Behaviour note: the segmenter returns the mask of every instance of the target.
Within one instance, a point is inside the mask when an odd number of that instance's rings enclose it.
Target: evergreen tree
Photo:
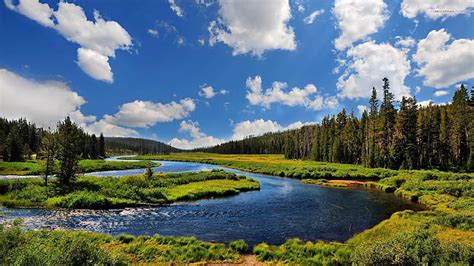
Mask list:
[[[99,139],[99,143],[98,154],[101,159],[102,159],[106,157],[105,150],[105,140],[103,135],[101,132]],[[156,148],[155,146],[154,148]]]
[[[389,148],[392,142],[393,135],[396,115],[396,111],[393,104],[394,99],[394,95],[390,91],[389,85],[389,81],[386,77],[383,80],[384,83],[383,88],[383,99],[380,110],[380,129],[379,136],[380,134],[379,143],[380,154],[379,163],[380,166],[386,168],[390,166],[391,164],[390,150]]]
[[[10,129],[10,131],[6,139],[5,147],[4,160],[7,161],[13,162],[14,161],[23,161],[24,159],[24,145],[17,126],[13,125]]]
[[[76,124],[71,121],[68,116],[64,121],[58,123],[58,150],[57,157],[60,162],[59,177],[60,182],[67,185],[75,179],[76,174],[81,151],[82,150],[81,143],[81,135],[82,131]]]
[[[43,136],[41,148],[42,157],[44,161],[44,176],[45,186],[49,185],[48,184],[48,176],[54,174],[55,166],[55,158],[58,147],[57,142],[57,138],[55,133],[47,133]]]
[[[95,134],[92,134],[91,138],[90,136],[89,151],[89,157],[92,159],[97,159],[98,157],[98,153],[99,145]]]
[[[458,90],[454,93],[453,100],[451,106],[453,129],[451,136],[451,144],[452,154],[455,160],[458,167],[461,167],[467,163],[468,155],[469,152],[468,147],[468,124],[470,121],[469,108],[468,104],[469,98],[468,92],[463,83]]]
[[[368,164],[365,166],[372,167],[376,167],[378,158],[377,159],[377,154],[378,154],[376,145],[377,141],[377,129],[378,109],[378,105],[377,92],[374,86],[372,89],[372,95],[370,99],[369,127],[368,132]]]

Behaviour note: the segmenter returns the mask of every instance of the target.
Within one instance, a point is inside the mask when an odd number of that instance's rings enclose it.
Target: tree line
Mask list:
[[[66,120],[59,122],[56,130],[46,130],[42,128],[38,128],[34,123],[31,123],[24,119],[14,120],[9,120],[4,118],[0,118],[0,154],[4,161],[23,161],[26,159],[32,159],[34,154],[40,159],[42,150],[45,144],[45,140],[49,142],[53,136],[56,142],[59,141],[59,134],[61,127],[66,121],[72,126],[77,129],[77,145],[76,152],[81,159],[94,159],[105,158],[105,139],[102,133],[98,138],[95,134],[90,135],[85,132],[75,124],[68,118]]]
[[[372,95],[369,102],[369,109],[363,112],[360,118],[348,113],[345,109],[335,115],[324,117],[321,123],[284,132],[270,133],[257,137],[251,137],[238,141],[233,141],[212,147],[197,150],[206,152],[251,154],[268,153],[283,153],[289,159],[309,159],[320,161],[339,163],[361,164],[367,167],[379,167],[395,169],[430,169],[453,170],[474,170],[474,89],[469,93],[465,86],[461,85],[455,92],[451,103],[444,105],[436,105],[430,104],[424,107],[418,105],[415,97],[403,97],[400,102],[396,102],[390,90],[389,80],[384,77],[381,100],[379,104],[376,88],[372,88]],[[399,105],[398,110],[394,105]]]
[[[110,137],[106,137],[105,142],[106,150],[112,153],[119,154],[149,154],[168,154],[172,152],[179,152],[180,150],[164,143],[157,141],[148,139],[136,138]]]

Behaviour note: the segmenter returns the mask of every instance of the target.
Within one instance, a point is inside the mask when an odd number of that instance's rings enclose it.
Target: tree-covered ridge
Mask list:
[[[303,127],[300,129],[276,133],[270,133],[257,137],[252,137],[237,141],[233,141],[209,148],[199,149],[201,151],[230,154],[284,153],[287,159],[309,159],[320,161],[339,163],[361,164],[367,167],[380,167],[396,169],[443,169],[470,170],[474,169],[474,90],[469,93],[464,84],[455,92],[451,103],[444,105],[437,105],[419,106],[414,97],[403,97],[399,103],[395,101],[389,87],[389,80],[384,78],[383,95],[380,105],[375,88],[373,88],[368,111],[364,111],[359,118],[343,109],[339,114],[332,116],[326,116],[320,124]]]
[[[176,152],[181,151],[173,147],[164,143],[157,141],[148,139],[136,138],[110,137],[105,137],[105,145],[107,152],[119,154],[127,154],[131,153],[142,154],[167,154],[172,152]]]

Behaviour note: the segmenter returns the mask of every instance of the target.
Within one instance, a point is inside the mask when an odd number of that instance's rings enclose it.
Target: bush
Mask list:
[[[134,236],[127,234],[120,234],[115,237],[119,242],[124,243],[128,243],[132,242],[135,238]]]
[[[440,242],[426,230],[421,230],[419,231],[399,234],[386,240],[374,242],[366,242],[356,246],[354,251],[352,254],[352,261],[358,265],[388,265],[392,264],[403,265],[417,265],[424,264],[429,265],[434,264],[442,260],[440,246]]]
[[[244,253],[248,251],[248,246],[244,240],[236,240],[229,243],[229,246],[231,249],[240,253]]]

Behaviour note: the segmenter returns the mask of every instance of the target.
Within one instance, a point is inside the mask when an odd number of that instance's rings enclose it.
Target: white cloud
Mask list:
[[[203,85],[201,88],[201,89],[198,94],[199,94],[199,96],[209,99],[214,97],[218,94],[224,95],[228,94],[228,91],[224,89],[219,90],[221,91],[216,92],[212,86],[207,85]]]
[[[417,46],[417,50],[412,59],[418,64],[417,75],[425,77],[422,84],[436,88],[443,88],[462,81],[474,78],[474,69],[473,65],[474,59],[474,40],[470,39],[460,39],[454,40],[448,44],[452,36],[443,29],[438,30],[434,30],[429,33],[426,38],[419,41]]]
[[[88,124],[82,126],[85,130],[91,134],[93,134],[100,135],[102,132],[105,136],[112,137],[125,137],[138,136],[139,134],[136,130],[128,128],[122,127],[112,124],[109,123],[103,119],[99,121]]]
[[[201,38],[200,39],[199,37],[198,42],[201,46],[205,45],[205,39]]]
[[[302,6],[304,5],[300,3],[298,4],[297,5],[297,11],[301,13],[302,13],[306,10],[304,6]]]
[[[148,34],[154,37],[158,37],[159,36],[159,32],[155,29],[148,29],[147,32]]]
[[[13,4],[12,0],[4,0],[5,4],[9,9],[14,10],[20,13],[44,26],[53,28],[54,24],[51,18],[53,14],[53,9],[48,6],[50,5],[41,3],[37,0],[23,0],[19,1],[18,6]]]
[[[401,96],[410,96],[410,89],[404,83],[406,77],[410,72],[410,62],[407,58],[405,50],[396,48],[390,45],[384,43],[380,44],[370,41],[349,49],[347,53],[351,60],[346,66],[346,72],[338,78],[337,87],[339,91],[338,96],[351,99],[362,98],[370,98],[372,86],[376,88],[380,98],[383,77],[387,77],[390,82],[391,93],[394,93],[396,99],[401,99]]]
[[[225,140],[206,135],[200,130],[198,122],[194,122],[190,120],[186,121],[181,121],[180,126],[179,132],[188,132],[192,140],[184,139],[174,138],[167,143],[174,147],[182,149],[192,149],[202,147],[207,147],[214,146],[221,143],[225,141]]]
[[[78,64],[83,71],[90,76],[97,80],[106,81],[104,82],[113,83],[113,74],[110,66],[108,62],[109,58],[93,50],[88,49],[84,48],[78,48]]]
[[[72,113],[77,113],[79,109],[86,101],[79,95],[70,89],[68,85],[63,82],[50,80],[44,81],[38,81],[22,77],[6,69],[0,69],[0,116],[10,119],[14,119],[25,118],[41,126],[54,128],[58,122]]]
[[[313,24],[316,18],[320,15],[324,13],[324,10],[322,9],[320,10],[316,10],[311,13],[311,14],[304,18],[304,20],[303,20],[305,24]]]
[[[168,0],[168,2],[170,5],[171,10],[179,17],[183,17],[184,13],[181,7],[180,7],[176,4],[175,0]]]
[[[83,9],[73,3],[61,2],[58,3],[58,8],[55,12],[48,4],[42,4],[37,0],[19,0],[18,5],[14,5],[11,0],[5,0],[7,7],[35,21],[44,26],[53,28],[69,41],[79,44],[83,50],[78,50],[78,56],[84,55],[82,59],[78,57],[79,65],[87,74],[96,79],[112,83],[110,66],[108,63],[108,57],[115,57],[115,50],[129,50],[132,45],[132,39],[126,30],[118,23],[114,21],[107,21],[102,18],[97,10],[94,11],[94,21],[90,21],[86,16]],[[95,62],[99,66],[92,67]],[[96,53],[91,57],[91,51]],[[107,56],[107,60],[103,59]]]
[[[422,13],[429,18],[434,20],[440,18],[446,18],[451,16],[455,16],[461,14],[468,14],[474,7],[474,1],[470,0],[438,0],[434,1],[420,0],[402,0],[400,11],[402,15],[408,18],[415,18],[417,15]]]
[[[292,16],[290,6],[288,0],[249,0],[245,1],[237,0],[220,0],[219,18],[215,21],[211,22],[208,28],[210,35],[209,43],[212,47],[216,42],[222,42],[233,48],[233,55],[236,55],[249,53],[253,55],[260,56],[267,50],[273,50],[277,49],[286,50],[295,50],[296,46],[295,35],[293,29],[288,23]]]
[[[212,86],[203,86],[199,92],[199,96],[207,98],[213,98],[216,94]]]
[[[421,89],[419,86],[416,86],[415,89],[415,94],[416,94],[420,93]]]
[[[302,89],[294,86],[290,91],[286,92],[284,90],[288,87],[287,83],[276,81],[272,83],[272,87],[265,90],[265,92],[262,91],[262,81],[261,77],[257,75],[253,80],[250,76],[246,81],[246,85],[249,90],[247,92],[246,97],[249,101],[251,105],[258,105],[269,109],[272,103],[278,103],[289,106],[303,106],[310,109],[316,110],[320,110],[325,107],[329,108],[333,108],[337,106],[337,99],[334,97],[329,97],[325,99],[321,95],[317,94],[317,90],[316,86],[312,84],[308,84]]]
[[[405,37],[397,36],[396,38],[397,40],[395,44],[397,46],[409,48],[414,46],[416,43],[415,39],[414,39],[411,37]]]
[[[337,26],[341,30],[341,34],[335,41],[335,46],[337,50],[342,50],[352,45],[356,41],[363,39],[369,35],[377,32],[384,24],[389,17],[386,4],[381,0],[336,0],[334,5],[333,12],[338,21]]]
[[[359,114],[362,114],[363,112],[368,110],[368,107],[364,105],[358,105],[357,107]]]
[[[230,140],[240,140],[250,136],[258,136],[270,132],[276,132],[295,129],[300,128],[306,125],[316,124],[313,122],[306,122],[304,123],[299,121],[292,123],[285,127],[276,122],[269,120],[258,119],[253,121],[248,120],[237,123],[234,127],[233,134]]]
[[[444,96],[444,95],[448,95],[448,91],[444,90],[437,90],[439,91],[435,91],[433,95],[437,97]]]
[[[148,101],[142,101],[136,100],[136,101],[123,104],[115,115],[104,115],[104,121],[115,125],[131,127],[149,127],[161,122],[169,122],[178,119],[182,119],[188,116],[190,112],[194,111],[196,106],[193,99],[185,98],[178,103],[174,101],[165,104],[159,103],[155,103]]]

